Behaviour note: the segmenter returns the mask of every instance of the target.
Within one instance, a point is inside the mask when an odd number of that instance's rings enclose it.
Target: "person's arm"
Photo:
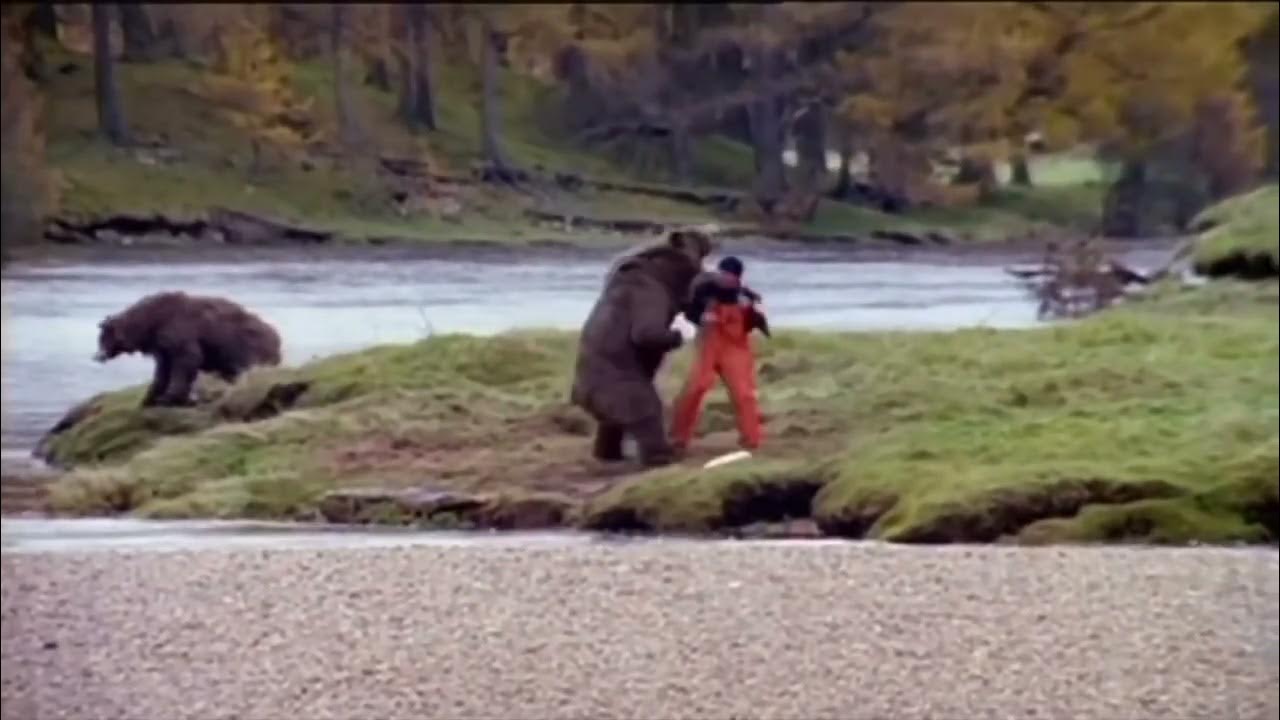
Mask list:
[[[689,322],[695,326],[700,327],[703,315],[716,287],[715,278],[703,277],[695,281],[694,288],[691,299],[681,311]]]
[[[749,308],[750,318],[749,329],[758,329],[767,337],[771,338],[771,332],[766,315],[757,307],[753,305]]]
[[[759,329],[766,337],[771,337],[771,333],[766,315],[760,307],[762,296],[745,286],[741,287],[742,293],[749,299],[750,304],[746,311],[749,313],[749,330]]]

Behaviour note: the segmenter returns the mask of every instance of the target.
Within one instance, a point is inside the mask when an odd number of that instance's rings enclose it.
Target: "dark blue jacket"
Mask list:
[[[767,318],[754,305],[761,301],[761,296],[745,285],[729,285],[721,282],[718,275],[709,275],[695,281],[690,301],[686,304],[682,311],[687,320],[700,328],[703,315],[709,303],[714,302],[730,304],[738,304],[743,297],[748,299],[752,305],[748,330],[759,329],[766,337],[770,336]]]

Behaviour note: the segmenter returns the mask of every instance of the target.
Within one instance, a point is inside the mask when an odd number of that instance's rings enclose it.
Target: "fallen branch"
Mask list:
[[[1046,248],[1045,258],[1041,266],[1028,268],[1005,268],[1006,273],[1018,278],[1040,302],[1037,311],[1038,317],[1076,318],[1102,310],[1127,295],[1133,286],[1147,286],[1157,279],[1155,274],[1149,276],[1133,269],[1118,261],[1103,256],[1100,250],[1086,239],[1063,249],[1051,242]]]

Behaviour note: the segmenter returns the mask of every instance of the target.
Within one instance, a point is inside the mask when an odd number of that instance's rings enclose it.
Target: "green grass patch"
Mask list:
[[[677,466],[620,477],[589,460],[591,422],[565,403],[576,339],[570,332],[522,332],[493,337],[439,336],[412,345],[386,346],[248,376],[204,410],[139,411],[136,388],[99,398],[100,410],[54,439],[55,455],[80,466],[55,485],[54,505],[67,512],[131,511],[168,517],[309,517],[324,491],[341,486],[418,486],[464,491],[557,493],[583,502],[583,525],[618,530],[702,532],[811,514],[826,532],[911,542],[988,541],[1017,536],[1028,542],[1125,539],[1161,542],[1275,539],[1280,340],[1277,284],[1216,282],[1199,289],[1163,286],[1148,297],[1083,321],[1026,331],[965,330],[941,333],[814,333],[783,330],[758,344],[761,403],[767,418],[766,446],[755,459],[701,472],[702,461],[733,448],[733,413],[722,388],[708,399],[695,458]],[[294,409],[262,421],[238,422],[272,384],[288,380],[310,383]],[[662,396],[673,399],[690,361],[688,350],[679,352],[659,376]]]
[[[1195,264],[1199,272],[1215,276],[1232,275],[1249,278],[1262,277],[1275,277],[1280,269],[1280,186],[1270,184],[1248,193],[1225,200],[1203,211],[1192,223],[1193,227],[1209,227],[1200,234],[1196,245]]]
[[[1105,185],[1114,180],[1118,169],[1115,164],[1099,161],[1095,148],[1088,146],[1060,153],[1034,156],[1029,161],[1029,170],[1035,187],[1060,187],[1090,185]],[[1011,172],[1006,168],[1002,175],[1009,176]]]
[[[1007,214],[1002,224],[1016,228],[1018,223],[1047,225],[1071,230],[1082,235],[1092,234],[1099,227],[1106,186],[1099,181],[1087,181],[1076,184],[1042,184],[1027,188],[1015,186],[1004,186],[985,207],[988,212]]]

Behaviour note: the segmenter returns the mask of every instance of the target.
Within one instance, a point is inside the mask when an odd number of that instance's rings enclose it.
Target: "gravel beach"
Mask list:
[[[900,547],[877,544],[705,543],[670,541],[517,547],[418,547],[13,553],[3,554],[3,718],[213,719],[562,718],[873,718],[1270,719],[1279,713],[1277,647],[1280,630],[1280,564],[1274,549]]]

